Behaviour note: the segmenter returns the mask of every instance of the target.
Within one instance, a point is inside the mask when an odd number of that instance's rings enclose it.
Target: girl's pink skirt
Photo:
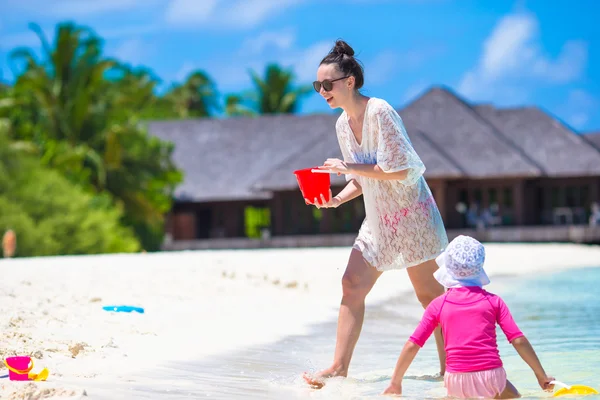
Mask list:
[[[507,378],[506,373],[503,367],[482,371],[459,373],[446,372],[444,376],[444,382],[448,396],[458,398],[485,398],[492,399],[504,391],[507,383]]]

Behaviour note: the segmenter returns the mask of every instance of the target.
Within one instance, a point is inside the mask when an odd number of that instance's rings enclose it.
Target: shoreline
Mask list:
[[[0,340],[3,358],[12,353],[36,354],[34,373],[46,366],[50,371],[49,381],[32,383],[2,381],[1,397],[51,387],[73,396],[80,396],[86,387],[97,386],[99,381],[125,383],[129,372],[151,369],[167,362],[201,359],[279,340],[290,335],[307,334],[311,326],[336,319],[341,295],[341,278],[351,249],[339,248],[296,249],[210,250],[136,254],[120,254],[11,259],[0,261],[3,280],[0,286],[0,321],[6,332]],[[486,244],[486,270],[492,281],[490,291],[494,288],[494,276],[546,273],[572,268],[600,266],[600,246],[565,244],[504,244]],[[380,279],[367,299],[367,307],[412,290],[405,271],[387,271]],[[145,307],[145,314],[105,312],[101,306],[123,304]],[[49,398],[49,394],[31,398]],[[1,368],[0,375],[6,374],[6,368]]]

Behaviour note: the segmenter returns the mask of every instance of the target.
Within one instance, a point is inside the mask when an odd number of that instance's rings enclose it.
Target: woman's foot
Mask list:
[[[347,372],[339,368],[331,367],[320,371],[315,374],[310,374],[306,372],[303,375],[303,379],[313,388],[317,389],[321,389],[325,384],[325,379],[340,376],[347,377]]]

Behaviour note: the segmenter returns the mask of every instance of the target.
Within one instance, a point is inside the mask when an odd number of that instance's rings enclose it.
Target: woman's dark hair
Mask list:
[[[363,69],[358,60],[354,56],[355,52],[349,44],[342,40],[337,40],[334,46],[326,56],[321,61],[320,65],[327,64],[335,64],[340,71],[346,76],[354,75],[355,81],[354,89],[357,90],[363,86],[364,82],[364,74]]]

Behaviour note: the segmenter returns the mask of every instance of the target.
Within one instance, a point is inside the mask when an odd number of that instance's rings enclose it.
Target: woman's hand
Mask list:
[[[328,158],[322,166],[318,167],[319,169],[326,170],[337,173],[337,175],[346,174],[351,173],[350,169],[347,163],[339,159],[335,158]]]
[[[321,193],[319,201],[316,197],[312,200],[305,198],[305,203],[314,205],[318,208],[337,208],[341,204],[341,200],[338,196],[334,197],[333,196],[330,188],[329,193],[329,201],[326,201],[325,197]]]

